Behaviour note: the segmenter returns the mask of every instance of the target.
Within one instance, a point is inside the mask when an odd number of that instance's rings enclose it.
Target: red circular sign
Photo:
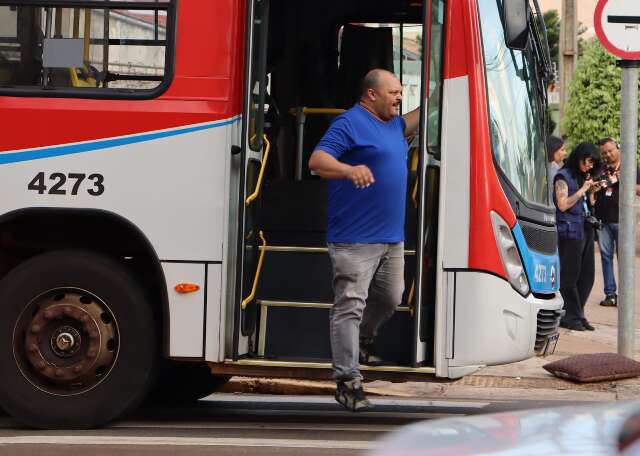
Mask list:
[[[613,28],[623,25],[620,21],[624,21],[624,14],[617,15],[617,23],[612,25],[609,21],[612,15],[612,11],[608,11],[609,18],[603,18],[605,7],[610,6],[611,3],[615,3],[620,0],[599,0],[594,13],[594,24],[596,33],[601,43],[609,52],[622,59],[627,60],[640,60],[640,42],[637,48],[639,50],[625,50],[618,45],[612,35]],[[607,26],[603,25],[603,20],[607,20]],[[634,22],[632,26],[640,26]],[[640,17],[640,8],[638,8],[638,14]],[[637,0],[632,0],[632,3],[636,3]]]

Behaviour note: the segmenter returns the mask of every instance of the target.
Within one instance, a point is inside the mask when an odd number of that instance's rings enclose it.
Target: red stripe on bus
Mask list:
[[[470,0],[466,2],[458,2],[467,5],[463,16],[466,20],[466,26],[468,42],[467,55],[469,74],[471,137],[470,219],[471,225],[469,236],[469,268],[490,271],[506,278],[506,273],[502,264],[494,237],[493,229],[489,213],[495,210],[512,228],[516,222],[515,215],[500,184],[494,164],[489,129],[489,119],[486,89],[484,63],[477,5],[477,0]]]

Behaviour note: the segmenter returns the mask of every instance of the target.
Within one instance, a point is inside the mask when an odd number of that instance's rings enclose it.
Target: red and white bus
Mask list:
[[[355,103],[360,79],[370,67],[394,70],[405,86],[404,112],[421,105],[421,128],[410,149],[406,231],[406,290],[403,303],[377,339],[378,351],[395,365],[362,368],[367,379],[457,378],[488,365],[514,362],[554,349],[561,310],[554,211],[547,193],[544,146],[545,78],[549,77],[548,50],[536,1],[517,0],[0,0],[0,373],[0,407],[29,425],[43,427],[95,427],[134,408],[146,396],[192,399],[205,396],[233,375],[326,378],[330,376],[328,313],[332,300],[330,265],[325,246],[326,186],[306,165],[309,155],[334,116]]]

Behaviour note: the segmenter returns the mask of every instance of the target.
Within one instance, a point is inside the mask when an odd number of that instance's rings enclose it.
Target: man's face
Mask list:
[[[620,152],[616,145],[613,141],[609,141],[599,147],[603,158],[608,164],[616,164],[619,160]]]
[[[587,159],[581,160],[580,159],[579,164],[581,172],[586,173],[590,171],[593,167],[594,163],[593,159],[590,157],[585,158]]]
[[[370,95],[373,102],[373,107],[377,116],[386,121],[400,114],[400,106],[402,99],[402,85],[395,75],[384,73],[380,77],[376,88],[371,90]]]

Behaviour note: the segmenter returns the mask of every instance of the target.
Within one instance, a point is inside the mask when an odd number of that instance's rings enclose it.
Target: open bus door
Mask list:
[[[305,84],[309,79],[290,69],[302,67],[310,60],[321,60],[338,75],[357,72],[360,66],[379,61],[383,51],[374,46],[351,53],[375,31],[390,59],[406,51],[412,64],[397,60],[395,71],[407,84],[407,112],[422,103],[421,144],[412,148],[411,181],[409,192],[413,199],[406,204],[412,209],[406,225],[405,277],[406,295],[396,314],[381,329],[375,349],[398,369],[434,367],[435,280],[438,214],[440,97],[444,0],[438,0],[426,11],[410,5],[406,22],[389,25],[388,19],[396,16],[393,2],[382,11],[368,3],[360,6],[363,23],[347,23],[351,28],[349,33],[340,33],[336,25],[341,12],[331,10],[316,28],[302,27],[296,30],[299,40],[277,41],[278,31],[287,17],[284,12],[293,10],[302,20],[315,24],[321,2],[305,3],[284,0],[272,2],[270,19],[268,0],[248,1],[245,99],[240,186],[241,202],[239,222],[234,320],[233,359],[252,358],[253,363],[268,366],[270,362],[329,364],[331,357],[327,314],[332,306],[331,267],[325,246],[326,212],[326,183],[315,176],[303,176],[301,171],[316,140],[307,139],[306,145],[300,130],[291,130],[292,117],[288,117],[288,128],[275,129],[266,111],[275,111],[278,104],[285,107],[283,117],[300,111],[301,98],[296,88],[310,97],[337,103],[328,109],[309,109],[334,114],[350,106],[350,101],[335,102],[329,95],[343,91],[350,94],[357,92],[348,78],[324,78],[321,84]],[[330,37],[341,51],[340,56],[313,48],[302,48],[306,53],[299,52],[298,42],[318,40],[320,36]],[[269,144],[265,132],[275,147],[272,159],[283,159],[285,169],[297,170],[296,174],[279,174],[280,168],[271,162],[266,173],[261,172],[268,157]],[[317,134],[313,122],[306,120],[307,138]],[[417,35],[424,35],[423,44],[404,47],[405,42],[413,44]],[[409,96],[421,84],[425,89]],[[422,49],[427,50],[422,64]],[[365,20],[381,19],[371,24]],[[327,119],[319,119],[317,126]]]
[[[247,23],[252,26],[247,27],[245,56],[245,98],[242,133],[242,144],[241,197],[239,213],[238,269],[237,276],[240,282],[236,289],[236,303],[234,315],[234,358],[241,357],[252,352],[251,337],[255,331],[258,311],[255,296],[265,250],[265,241],[259,222],[260,195],[263,175],[270,148],[270,144],[264,132],[264,116],[259,114],[264,112],[267,80],[266,71],[266,54],[269,9],[269,2],[265,0],[255,0],[247,4]],[[257,45],[264,49],[256,49]]]
[[[414,311],[414,331],[413,366],[434,365],[434,344],[437,256],[437,244],[440,167],[440,122],[441,102],[445,4],[444,0],[437,0],[432,2],[426,2],[423,11],[423,27],[422,42],[423,56],[421,94],[422,106],[420,120],[420,131],[418,148],[419,154],[416,188],[412,193],[417,207],[416,275],[409,293],[410,306]]]

